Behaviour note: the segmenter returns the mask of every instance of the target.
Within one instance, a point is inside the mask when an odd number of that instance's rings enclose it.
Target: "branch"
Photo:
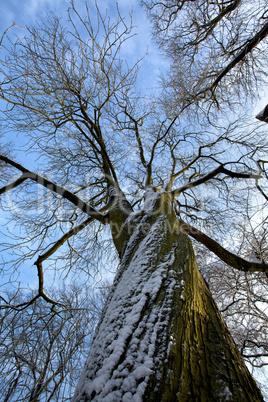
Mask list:
[[[30,304],[32,304],[38,297],[42,297],[44,300],[52,304],[55,304],[62,305],[61,303],[55,302],[47,296],[44,292],[44,278],[42,262],[49,258],[52,254],[56,252],[59,247],[72,236],[76,234],[84,228],[95,219],[91,217],[86,220],[72,229],[61,237],[54,245],[43,254],[39,256],[34,265],[36,265],[38,274],[38,296],[37,296],[32,300]]]
[[[151,157],[151,161],[147,164],[144,154],[144,150],[141,139],[139,131],[138,123],[142,118],[138,119],[140,120],[136,120],[126,111],[126,107],[125,109],[125,113],[134,124],[134,129],[136,138],[138,145],[140,159],[143,166],[146,170],[146,174],[145,185],[146,187],[151,185],[152,179],[152,159]]]
[[[90,223],[92,222],[94,218],[90,217],[80,224],[76,226],[66,233],[58,240],[53,244],[53,246],[48,249],[44,254],[40,255],[35,263],[33,264],[37,266],[37,267],[44,261],[57,251],[59,247],[65,243],[69,238],[76,234],[84,228]]]
[[[65,307],[64,304],[60,303],[55,301],[49,297],[44,293],[44,277],[42,265],[42,262],[34,264],[37,266],[38,276],[38,295],[34,297],[31,301],[26,307],[34,302],[37,298],[42,297],[45,301],[54,305],[60,305]]]
[[[223,309],[219,311],[222,313],[224,313],[226,311],[232,306],[236,303],[237,303],[244,300],[243,298],[238,298],[240,299],[235,300],[228,305]]]
[[[134,128],[136,139],[137,140],[140,157],[141,162],[144,167],[147,168],[147,163],[145,159],[143,147],[141,139],[139,132],[138,124],[141,119],[137,120],[132,117],[126,110],[126,107],[124,111],[126,115],[134,124]]]
[[[15,305],[8,304],[8,302],[1,296],[0,296],[3,301],[5,301],[6,305],[0,305],[0,310],[3,309],[7,309],[9,308],[15,310],[20,311],[24,310],[34,303],[40,297],[41,297],[46,301],[54,306],[56,305],[64,307],[66,307],[65,305],[50,298],[42,291],[39,290],[37,295],[27,302],[22,303]]]
[[[28,178],[27,175],[22,174],[18,179],[11,183],[5,186],[0,189],[0,195],[10,190],[15,188],[21,184]],[[1,159],[1,155],[0,157]]]
[[[242,356],[246,358],[255,358],[268,357],[268,353],[251,354],[249,355],[243,353]],[[268,365],[268,363],[264,363],[261,365]]]
[[[172,120],[169,125],[165,131],[163,135],[160,136],[160,134],[161,130],[164,125],[164,120],[161,124],[161,127],[158,134],[157,138],[152,147],[151,151],[151,155],[150,160],[147,165],[147,172],[148,174],[146,186],[150,186],[152,182],[152,165],[154,158],[156,148],[160,142],[164,140],[167,136],[175,123],[178,117],[177,114]]]
[[[252,39],[247,41],[243,49],[222,71],[207,90],[211,90],[215,88],[224,76],[234,67],[241,61],[245,58],[246,55],[252,51],[255,46],[268,35],[268,21],[262,28]]]
[[[230,266],[238,270],[245,272],[263,272],[268,274],[268,264],[262,263],[263,262],[257,263],[248,261],[232,253],[224,248],[218,243],[199,230],[179,219],[180,224],[182,229],[188,234],[199,242],[206,246],[206,247],[216,255],[223,261]]]
[[[265,176],[268,180],[268,176],[265,169],[265,163],[268,163],[268,162],[264,160],[260,160],[257,162],[261,172],[264,173]],[[264,191],[262,189],[258,182],[258,178],[256,178],[255,182],[258,190],[263,196],[268,202],[268,197]],[[268,118],[268,104],[265,109],[267,109],[267,120]],[[268,120],[267,121],[268,123]]]
[[[158,6],[162,7],[162,11],[159,17],[160,21],[166,24],[162,28],[158,22],[157,26],[158,32],[162,32],[167,30],[175,20],[180,10],[182,10],[186,3],[191,2],[196,2],[196,0],[183,0],[171,2],[171,4],[167,4],[161,1],[157,2],[153,2],[153,3],[142,0],[142,4],[146,7],[151,15],[154,16],[153,9]],[[218,15],[207,23],[200,26],[199,28],[209,27],[209,33],[213,31],[218,22],[226,15],[230,13],[236,9],[242,0],[234,0],[231,4],[227,6],[222,8]],[[207,3],[210,4],[210,2]],[[165,14],[168,13],[168,15]]]
[[[73,228],[66,233],[58,240],[54,243],[52,247],[51,247],[43,254],[39,256],[37,260],[34,264],[38,267],[38,264],[42,263],[44,261],[57,251],[61,245],[62,245],[70,238],[78,233],[94,220],[94,218],[93,217],[89,217],[83,222]],[[101,212],[105,212],[109,207],[108,204],[101,209]]]
[[[211,31],[214,29],[218,22],[222,20],[225,16],[235,10],[241,2],[243,0],[234,0],[233,3],[232,3],[225,7],[223,7],[222,11],[212,20],[207,23],[207,24],[200,26],[202,27],[209,26]]]
[[[72,203],[79,208],[88,215],[96,219],[102,223],[106,225],[106,217],[102,214],[89,205],[74,194],[64,188],[37,174],[32,172],[5,156],[0,155],[0,159],[18,169],[23,173],[23,181],[22,176],[18,180],[3,188],[0,190],[3,192],[8,190],[17,186],[26,179],[30,179],[43,186],[49,190],[54,192],[66,199]],[[17,182],[20,180],[20,183]]]
[[[13,22],[13,24],[5,30],[1,37],[0,42],[0,48],[2,45],[2,43],[5,36],[9,30],[15,27],[23,29],[28,29],[17,25]]]
[[[221,173],[225,174],[230,177],[235,178],[252,178],[256,179],[260,178],[260,175],[245,173],[243,173],[233,172],[227,169],[222,165],[221,165],[209,173],[196,180],[192,182],[190,182],[184,185],[179,188],[172,191],[169,193],[174,197],[178,196],[184,191],[191,188],[195,187],[208,181],[216,176]]]
[[[258,183],[258,181],[256,178],[256,186],[259,191],[268,202],[268,197],[262,189]]]

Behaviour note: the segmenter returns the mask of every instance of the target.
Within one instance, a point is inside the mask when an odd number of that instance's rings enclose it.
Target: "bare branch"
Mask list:
[[[93,217],[90,217],[80,224],[76,226],[66,233],[57,241],[55,243],[52,247],[47,250],[44,254],[40,255],[35,263],[36,266],[44,261],[57,251],[61,245],[62,245],[70,238],[78,233],[91,223],[94,219]],[[108,205],[107,205],[101,209],[101,212],[105,212],[108,208]],[[107,221],[110,218],[106,217]]]
[[[188,3],[192,2],[196,2],[196,0],[184,0],[174,1],[170,3],[160,1],[150,2],[142,0],[142,4],[146,7],[155,23],[158,32],[163,32],[167,30],[171,26],[172,22],[176,20],[177,15],[184,7]],[[209,27],[209,32],[212,32],[218,23],[220,21],[227,15],[236,9],[242,0],[235,0],[225,7],[223,1],[223,4],[218,3],[220,11],[218,15],[214,18],[205,24],[201,24],[201,28]],[[163,25],[162,28],[159,23],[156,19],[153,13],[153,9],[158,7],[163,9],[158,18]],[[207,36],[205,34],[205,39]]]
[[[0,159],[16,168],[22,172],[25,178],[23,181],[27,178],[32,180],[48,189],[49,190],[54,192],[66,199],[72,203],[84,212],[104,224],[106,224],[106,217],[102,214],[89,205],[74,194],[60,186],[41,176],[28,170],[21,165],[17,163],[5,156],[0,155]],[[12,187],[12,183],[10,186]]]
[[[216,255],[223,261],[230,266],[240,271],[247,272],[263,272],[268,274],[268,264],[263,263],[261,262],[259,263],[248,261],[230,252],[224,248],[218,243],[202,232],[196,228],[181,220],[180,219],[181,228],[188,234],[199,242],[206,246],[206,247]]]
[[[221,165],[209,173],[196,180],[192,182],[190,182],[184,185],[179,188],[172,191],[170,193],[175,197],[179,195],[184,191],[191,188],[195,187],[201,184],[205,183],[216,176],[221,173],[225,174],[230,177],[235,178],[241,178],[245,179],[248,178],[252,178],[256,179],[260,178],[260,175],[244,173],[233,172],[225,168],[224,165]]]
[[[52,299],[45,294],[43,290],[43,289],[42,285],[37,292],[39,293],[30,300],[16,305],[7,304],[3,305],[0,305],[0,309],[10,309],[20,311],[27,309],[30,306],[35,303],[35,301],[41,297],[42,298],[47,302],[53,305],[53,306],[57,305],[60,306],[65,307],[65,305]],[[40,274],[39,281],[42,284],[43,275],[42,268],[39,273]]]
[[[144,167],[147,168],[147,163],[144,156],[144,152],[142,143],[141,138],[139,133],[139,129],[138,124],[140,120],[141,119],[137,120],[135,119],[126,111],[126,107],[125,109],[125,113],[128,118],[134,123],[134,129],[136,138],[138,145],[140,157],[141,162]]]
[[[5,186],[0,189],[0,195],[6,192],[15,188],[21,184],[28,178],[27,175],[22,174],[17,180]]]
[[[27,29],[26,28],[19,26],[14,23],[4,31],[1,37],[0,42],[0,47],[2,44],[3,40],[5,36],[9,30],[15,27],[23,29]]]
[[[268,21],[262,28],[261,30],[254,35],[254,37],[246,42],[243,48],[239,53],[222,71],[210,86],[205,90],[211,90],[215,88],[219,83],[223,77],[227,75],[230,70],[234,68],[237,64],[243,60],[246,56],[248,54],[268,35]]]
[[[256,179],[256,187],[266,200],[268,201],[268,197],[258,183],[258,179]]]
[[[37,266],[38,276],[38,294],[33,300],[32,298],[31,305],[38,297],[42,297],[45,301],[54,305],[60,305],[64,306],[63,304],[55,301],[46,295],[44,291],[44,276],[43,271],[42,264],[43,263],[39,262],[34,264]]]

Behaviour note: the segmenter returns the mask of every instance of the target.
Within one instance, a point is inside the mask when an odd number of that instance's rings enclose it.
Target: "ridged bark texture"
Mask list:
[[[123,256],[122,262],[100,322],[82,375],[74,397],[72,401],[105,401],[110,402],[127,401],[131,402],[152,401],[263,401],[262,396],[237,349],[212,297],[210,292],[197,267],[192,246],[186,234],[180,230],[179,224],[167,203],[163,202],[161,208],[154,203],[154,214],[149,208],[137,213],[132,213],[126,221],[129,237]]]

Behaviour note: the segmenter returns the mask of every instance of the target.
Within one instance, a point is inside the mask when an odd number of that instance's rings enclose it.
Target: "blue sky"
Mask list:
[[[120,0],[116,1],[112,0],[102,0],[98,2],[98,6],[104,14],[107,9],[109,15],[113,15],[116,11],[116,2],[122,15],[127,17],[133,8],[133,23],[137,28],[138,35],[131,39],[124,50],[126,59],[135,60],[145,55],[148,50],[148,56],[142,61],[143,66],[141,73],[142,85],[150,87],[154,84],[154,79],[156,79],[160,70],[166,66],[162,56],[160,57],[157,49],[150,36],[150,27],[149,22],[146,18],[145,12],[139,5],[139,1]],[[3,31],[14,23],[19,26],[24,27],[35,24],[38,19],[43,18],[50,10],[64,19],[66,16],[66,11],[70,5],[70,0],[64,0],[0,0],[1,7],[0,24],[0,30],[1,36]],[[76,0],[75,4],[78,9],[84,7],[84,0]],[[16,34],[22,35],[25,33],[20,29],[16,29]],[[89,0],[88,3],[94,7],[95,0]],[[148,75],[148,70],[151,73]],[[150,82],[148,79],[150,76]]]
[[[140,82],[144,90],[153,87],[161,70],[165,69],[167,65],[163,57],[159,55],[157,48],[150,36],[150,25],[147,19],[144,11],[140,6],[138,0],[116,0],[100,0],[98,6],[103,13],[107,9],[109,15],[113,15],[116,11],[116,4],[117,2],[122,16],[127,16],[133,7],[133,22],[137,29],[138,35],[128,41],[123,54],[128,61],[135,61],[149,52],[142,62],[142,67],[140,73]],[[0,24],[0,37],[3,31],[14,23],[22,27],[33,25],[41,18],[51,11],[63,18],[66,18],[66,11],[70,5],[70,0],[0,0],[1,7]],[[264,108],[268,102],[268,95],[266,89],[264,88],[261,100],[257,102],[256,106],[252,112],[253,117]],[[75,3],[78,9],[84,7],[84,0],[76,0]],[[24,31],[20,29],[13,30],[18,35],[24,35]],[[88,0],[88,3],[94,7],[95,0]]]
[[[150,27],[144,11],[138,4],[138,1],[132,2],[128,0],[118,0],[117,2],[122,16],[128,16],[133,7],[133,23],[137,28],[138,35],[129,40],[124,48],[122,56],[126,58],[130,63],[135,62],[149,52],[142,62],[142,68],[140,72],[140,82],[144,90],[153,86],[161,68],[165,66],[163,59],[159,57],[158,51],[150,37]],[[27,33],[23,28],[36,24],[38,20],[42,19],[51,11],[62,18],[63,20],[67,18],[66,10],[70,7],[70,0],[0,0],[1,9],[0,20],[0,38],[4,31],[14,23],[22,28],[13,28],[7,32],[9,36],[15,35],[23,36]],[[29,169],[36,171],[36,162],[33,155],[24,158],[24,153],[19,151],[19,147],[23,144],[23,140],[14,133],[14,148],[17,160]],[[116,12],[116,2],[112,0],[100,0],[99,5],[100,11],[104,13],[108,9],[108,15],[114,16]],[[35,267],[30,269],[32,275],[28,273],[26,266],[22,266],[20,272],[25,272],[26,280],[31,283],[36,281],[36,276]],[[75,4],[78,9],[84,7],[84,0],[75,0]],[[2,210],[0,217],[0,223],[4,220],[4,214]],[[95,0],[89,0],[88,3],[95,7]],[[10,227],[11,231],[14,228]]]
[[[117,0],[122,15],[127,15],[131,10],[132,2],[133,4],[133,21],[137,28],[138,35],[130,40],[124,50],[125,58],[131,61],[135,61],[145,55],[148,49],[148,56],[143,60],[140,75],[141,83],[144,89],[152,87],[155,83],[160,72],[166,65],[164,59],[160,56],[156,47],[150,37],[150,26],[144,11],[140,7],[137,0]],[[44,17],[47,12],[52,11],[63,18],[66,18],[66,11],[70,4],[69,0],[0,0],[1,9],[0,18],[0,38],[2,35],[3,31],[13,24],[13,22],[22,27],[35,24],[35,22]],[[108,10],[111,15],[116,11],[116,0],[99,0],[99,6],[102,11]],[[263,92],[263,96],[252,112],[254,116],[261,111],[268,102],[267,92]],[[36,282],[36,275],[35,268],[32,268],[32,275],[27,278],[30,281]],[[24,35],[23,29],[16,28],[14,31],[18,35]],[[85,0],[76,0],[77,7],[82,7]],[[94,5],[94,0],[89,0],[90,4]]]
[[[134,32],[138,34],[130,38],[122,48],[121,55],[131,65],[137,62],[137,60],[143,58],[139,74],[139,84],[144,93],[148,93],[157,83],[161,71],[167,67],[167,61],[161,56],[156,46],[151,37],[150,30],[150,25],[145,12],[140,6],[138,1],[120,0],[116,1],[112,0],[98,0],[98,6],[103,15],[107,12],[111,16],[117,16],[117,3],[121,14],[129,22],[129,15],[133,10],[133,24],[135,28]],[[12,35],[24,36],[26,33],[25,27],[35,25],[41,19],[45,18],[47,13],[51,11],[67,22],[67,10],[70,6],[70,0],[0,0],[1,9],[0,20],[0,38],[5,30],[14,23],[21,28],[16,27],[8,30],[8,36],[12,37]],[[13,141],[16,148],[16,153],[19,158],[24,157],[19,149],[24,139],[16,137]],[[36,165],[33,157],[29,156],[24,163],[29,169],[36,170]],[[75,0],[75,6],[79,10],[84,10],[85,0]],[[91,6],[94,13],[95,5],[95,0],[88,0],[89,7]]]

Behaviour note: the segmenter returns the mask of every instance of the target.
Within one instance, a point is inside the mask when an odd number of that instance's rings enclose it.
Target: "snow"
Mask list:
[[[98,401],[142,401],[145,390],[153,370],[166,357],[169,341],[166,330],[171,316],[172,294],[178,291],[178,284],[173,277],[181,273],[174,272],[174,267],[177,242],[166,248],[168,235],[164,229],[166,220],[165,216],[160,215],[148,231],[149,209],[153,207],[157,199],[153,192],[145,204],[146,212],[132,214],[127,223],[132,227],[133,231],[124,254],[120,268],[101,320],[96,332],[94,341],[73,400],[75,402],[87,400]],[[161,295],[160,301],[154,303],[164,286],[164,291]],[[146,231],[143,229],[147,225]]]
[[[144,203],[144,211],[149,212],[153,211],[156,203],[158,202],[159,198],[159,193],[155,192],[153,188],[152,189],[151,187],[146,190],[144,198],[145,202]]]
[[[221,393],[219,397],[220,397],[220,400],[225,401],[232,401],[233,399],[233,395],[229,388],[225,384],[225,386],[222,393]]]

